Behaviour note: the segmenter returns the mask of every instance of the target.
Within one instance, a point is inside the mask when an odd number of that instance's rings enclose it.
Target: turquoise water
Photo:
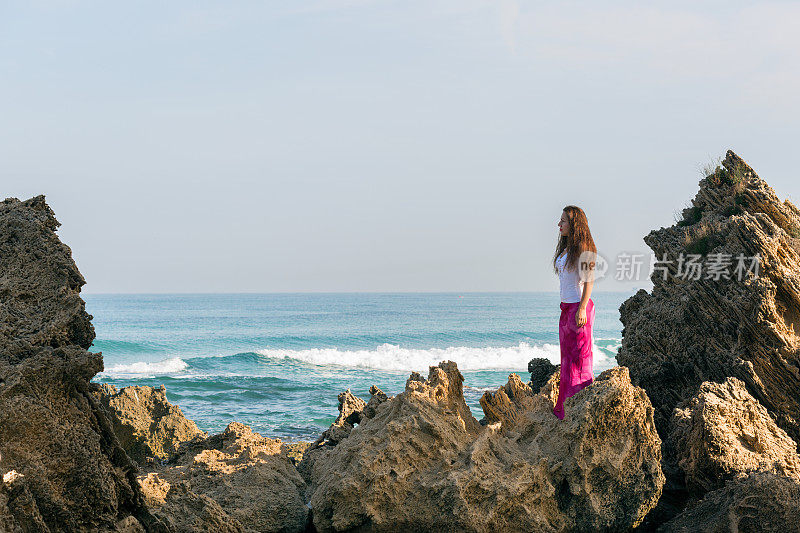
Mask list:
[[[384,294],[364,293],[324,294],[233,294],[83,295],[97,334],[92,350],[104,353],[105,370],[93,379],[121,386],[132,385],[166,386],[168,399],[206,431],[217,432],[234,420],[247,424],[262,435],[285,440],[312,440],[337,417],[338,393],[347,389],[367,400],[373,383],[392,396],[402,391],[411,370],[427,376],[429,366],[444,360],[456,361],[465,378],[465,396],[474,416],[483,417],[478,400],[485,390],[493,390],[505,383],[511,371],[528,380],[527,362],[537,356],[559,363],[558,330],[559,294],[549,293]],[[614,358],[621,339],[618,307],[631,293],[594,293],[596,314],[594,327],[595,374],[614,365]]]

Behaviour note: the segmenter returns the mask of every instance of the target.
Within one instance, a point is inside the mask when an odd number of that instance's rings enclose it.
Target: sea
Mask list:
[[[506,383],[511,372],[528,381],[527,365],[532,358],[545,358],[559,364],[558,326],[560,301],[558,292],[530,292],[522,293],[283,293],[269,294],[83,294],[97,334],[91,351],[102,352],[105,369],[92,380],[122,387],[131,385],[166,386],[166,397],[207,433],[221,432],[232,420],[247,424],[261,435],[289,442],[314,440],[338,415],[338,393],[348,390],[367,401],[372,384],[391,396],[402,392],[412,370],[427,377],[429,367],[445,360],[455,361],[464,377],[464,395],[474,417],[483,418],[478,398]],[[593,332],[594,374],[614,366],[621,340],[620,305],[633,292],[595,292],[592,296],[596,312]]]

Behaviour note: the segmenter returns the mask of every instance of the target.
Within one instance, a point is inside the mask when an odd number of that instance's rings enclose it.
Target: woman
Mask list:
[[[559,223],[559,236],[553,263],[555,272],[559,274],[561,305],[561,315],[559,323],[559,337],[561,356],[560,381],[558,398],[553,412],[560,419],[564,418],[564,400],[593,382],[592,326],[594,319],[594,304],[590,297],[594,281],[594,273],[596,250],[585,213],[581,208],[571,205],[564,208]]]

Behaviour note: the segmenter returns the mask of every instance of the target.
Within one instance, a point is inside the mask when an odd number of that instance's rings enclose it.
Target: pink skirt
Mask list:
[[[561,356],[560,378],[558,399],[553,410],[554,414],[560,419],[564,419],[564,401],[593,382],[592,326],[595,314],[593,301],[589,298],[586,308],[586,324],[582,327],[578,327],[574,318],[579,306],[579,302],[571,303],[560,303],[561,315],[559,323],[559,336]]]

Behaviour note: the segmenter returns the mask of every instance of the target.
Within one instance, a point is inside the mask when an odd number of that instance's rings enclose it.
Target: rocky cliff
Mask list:
[[[619,364],[629,367],[633,381],[646,390],[656,410],[656,424],[662,434],[666,433],[673,410],[679,403],[693,396],[704,381],[724,382],[730,376],[744,381],[749,393],[768,409],[777,424],[796,441],[800,442],[800,249],[800,211],[788,201],[781,201],[772,189],[737,155],[729,151],[720,166],[700,181],[700,189],[681,221],[673,226],[653,231],[644,239],[658,260],[665,260],[651,276],[654,287],[651,293],[641,290],[620,307],[621,319],[624,326],[622,344],[617,357]],[[728,260],[728,278],[716,275],[711,263],[722,264]],[[695,262],[704,265],[697,280],[696,270],[687,263],[691,253]],[[736,270],[740,255],[745,260],[740,279]],[[750,258],[758,256],[757,271],[748,272],[753,262]]]
[[[89,380],[104,367],[101,356],[87,351],[94,338],[94,331],[79,292],[85,282],[71,256],[71,250],[57,238],[55,231],[59,224],[42,195],[24,201],[11,198],[0,203],[0,476],[0,523],[5,531],[105,531],[136,530],[165,531],[164,527],[148,510],[136,479],[135,466],[121,447],[106,413],[89,391]]]
[[[723,161],[700,181],[698,194],[675,225],[650,232],[644,239],[658,260],[651,276],[653,291],[641,290],[622,304],[623,340],[616,360],[629,368],[633,383],[644,388],[655,408],[655,422],[663,441],[663,469],[667,476],[663,498],[645,524],[649,529],[663,523],[663,531],[719,531],[752,530],[756,524],[782,524],[796,531],[799,501],[792,501],[799,480],[797,446],[800,441],[800,211],[790,201],[781,201],[772,189],[739,157],[729,150]],[[777,491],[775,500],[761,508],[749,505],[748,501],[765,503],[770,486]],[[713,510],[719,522],[702,517]]]

